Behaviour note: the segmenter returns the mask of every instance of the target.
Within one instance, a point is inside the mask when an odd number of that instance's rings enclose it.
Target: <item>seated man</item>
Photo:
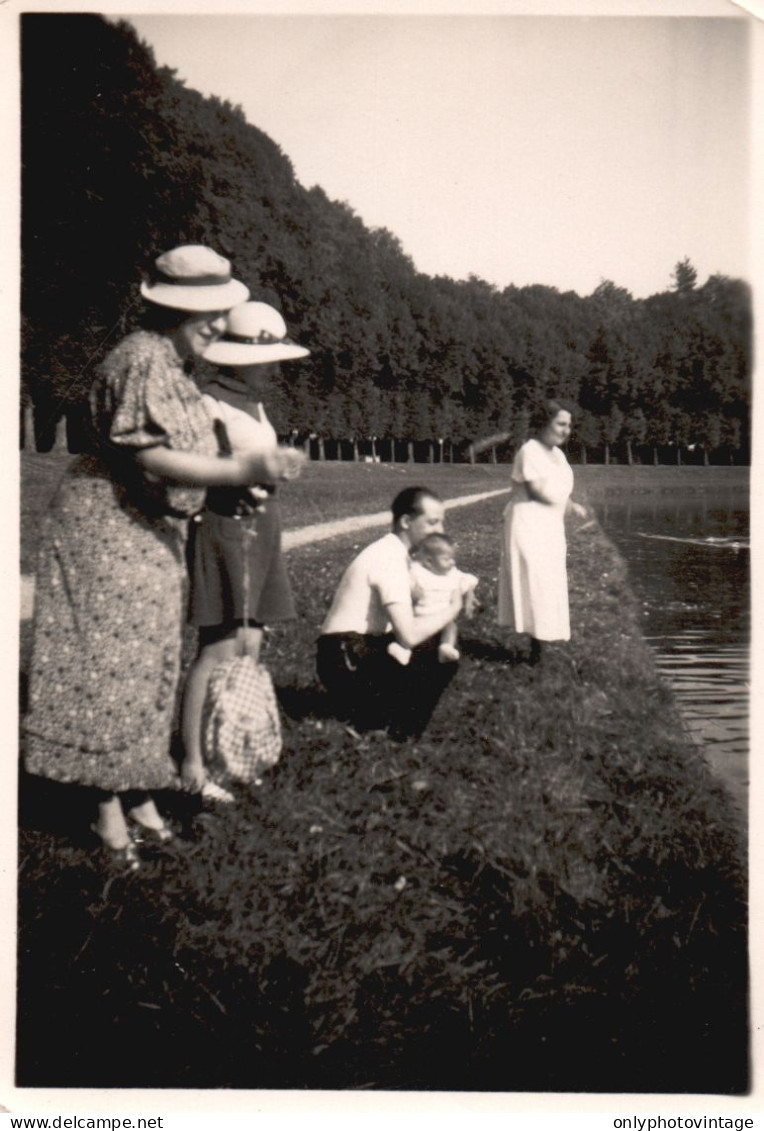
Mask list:
[[[319,679],[334,700],[339,715],[350,720],[359,729],[387,728],[393,738],[418,736],[426,724],[441,693],[455,673],[456,663],[438,663],[438,633],[460,613],[462,596],[455,591],[447,607],[431,615],[415,617],[412,602],[409,553],[429,534],[443,532],[443,503],[434,493],[423,487],[408,487],[398,494],[392,504],[393,530],[364,549],[350,564],[342,578],[318,639],[317,668]],[[389,644],[394,641],[413,651],[411,663],[405,668],[386,652]]]

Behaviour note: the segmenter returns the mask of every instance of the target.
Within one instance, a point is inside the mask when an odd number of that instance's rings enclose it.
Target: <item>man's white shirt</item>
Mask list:
[[[391,532],[371,544],[358,554],[345,571],[321,630],[322,635],[351,632],[374,635],[383,635],[393,629],[386,609],[392,604],[405,603],[411,609],[410,561],[408,548],[396,534]]]

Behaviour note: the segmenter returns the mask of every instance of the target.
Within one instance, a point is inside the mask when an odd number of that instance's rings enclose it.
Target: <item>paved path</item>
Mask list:
[[[307,526],[294,530],[285,531],[282,538],[284,552],[344,534],[370,528],[387,526],[390,522],[390,509],[381,512],[354,516]],[[26,620],[32,617],[34,598],[34,575],[29,574],[21,576],[20,613],[20,620]],[[485,492],[457,497],[444,502],[446,510],[454,509],[508,493],[511,488],[503,488]]]
[[[344,519],[316,524],[285,532],[282,539],[283,550],[287,551],[308,544],[332,538],[339,535],[369,528],[388,526],[392,520],[389,509],[371,514],[351,516]],[[463,496],[444,501],[446,510],[468,505],[496,496],[509,493],[510,487],[496,490]]]

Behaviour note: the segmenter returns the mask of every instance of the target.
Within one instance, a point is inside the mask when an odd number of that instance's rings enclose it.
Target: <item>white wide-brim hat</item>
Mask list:
[[[230,261],[203,245],[183,245],[161,255],[155,261],[155,273],[152,279],[141,284],[141,295],[148,301],[162,306],[190,312],[225,311],[246,301],[250,292],[245,284],[231,277]]]
[[[298,359],[309,356],[310,351],[290,340],[287,335],[287,327],[281,314],[273,307],[265,303],[251,301],[237,306],[229,312],[225,329],[221,337],[214,341],[204,353],[204,359],[216,365],[243,366]]]

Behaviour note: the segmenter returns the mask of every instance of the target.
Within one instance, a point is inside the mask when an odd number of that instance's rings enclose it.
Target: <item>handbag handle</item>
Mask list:
[[[256,537],[255,520],[253,515],[251,525],[243,516],[239,518],[241,529],[241,548],[243,563],[243,626],[245,630],[242,636],[240,646],[240,655],[246,656],[246,631],[248,627],[250,595],[250,570],[249,547],[248,539]],[[234,455],[225,423],[221,418],[215,417],[213,424],[214,431],[218,446],[218,454],[223,457]]]
[[[254,539],[257,535],[255,524],[257,516],[253,515],[250,522],[246,521],[244,516],[239,517],[241,529],[241,547],[243,562],[243,626],[245,630],[240,643],[240,655],[246,656],[246,631],[248,627],[250,596],[250,572],[249,539]],[[231,456],[233,452],[225,422],[217,416],[213,423],[214,432],[218,445],[218,454],[224,457]]]
[[[257,534],[255,526],[256,516],[252,515],[251,519],[243,517],[239,518],[241,529],[241,545],[243,560],[242,576],[243,580],[243,622],[244,632],[241,639],[241,649],[240,654],[243,656],[247,655],[246,640],[246,632],[249,626],[250,598],[250,557],[249,550],[251,544],[248,540],[256,538]]]

